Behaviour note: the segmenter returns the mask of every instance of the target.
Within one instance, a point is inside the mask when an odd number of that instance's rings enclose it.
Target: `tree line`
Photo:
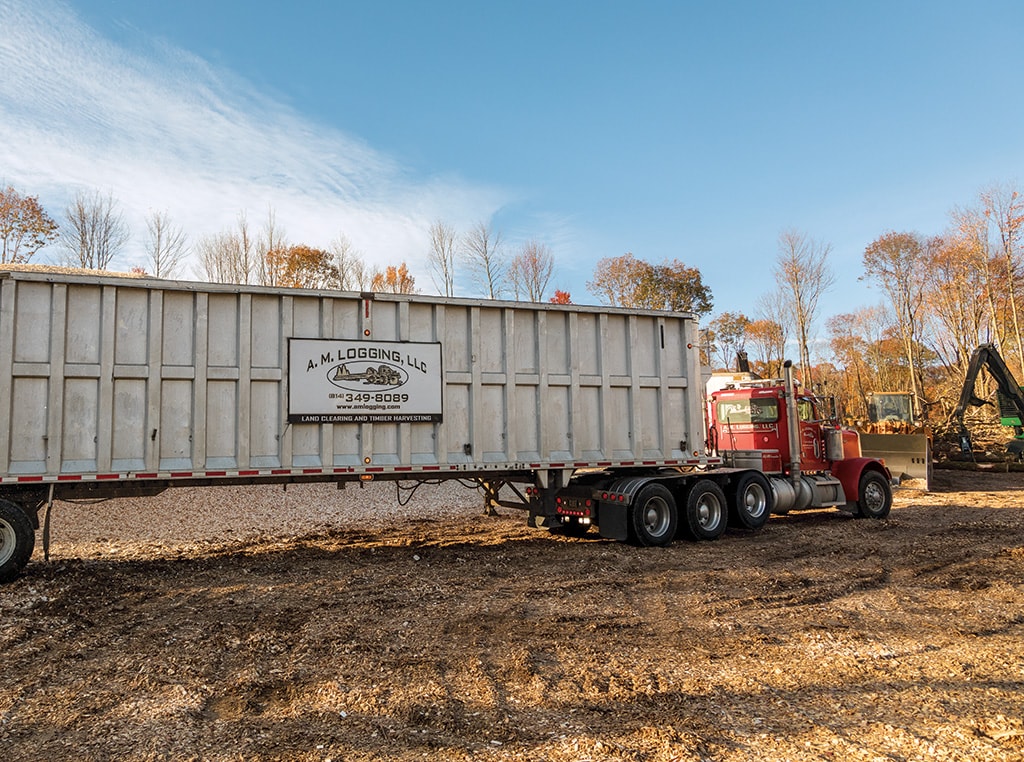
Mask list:
[[[878,304],[826,318],[824,337],[812,359],[807,331],[819,313],[821,295],[835,283],[829,260],[831,247],[793,231],[781,234],[775,271],[776,290],[760,301],[752,319],[741,313],[722,313],[708,323],[705,345],[718,368],[730,368],[737,351],[749,351],[754,371],[773,378],[779,373],[785,347],[794,342],[799,348],[802,381],[818,391],[836,395],[851,418],[865,418],[871,392],[907,391],[913,396],[917,417],[937,422],[948,419],[958,400],[973,350],[981,344],[994,343],[1019,382],[1024,381],[1024,328],[1020,316],[1024,286],[1024,196],[1010,185],[997,185],[980,191],[973,202],[950,211],[946,230],[932,234],[891,230],[882,233],[862,251],[862,278],[881,295]]]
[[[948,412],[956,398],[972,351],[979,343],[996,342],[1010,367],[1024,376],[1024,326],[1019,316],[1024,292],[1024,199],[1014,187],[996,186],[980,192],[972,204],[952,210],[945,231],[930,235],[904,231],[885,231],[863,250],[861,278],[877,288],[882,300],[876,305],[825,318],[823,337],[818,329],[823,297],[835,284],[831,245],[792,228],[779,234],[773,267],[774,287],[759,298],[751,311],[713,313],[713,296],[699,270],[676,259],[653,264],[630,253],[598,260],[586,287],[598,302],[612,306],[694,313],[707,320],[700,341],[704,362],[716,369],[731,369],[739,352],[746,354],[754,371],[765,377],[778,377],[785,357],[793,355],[804,385],[838,395],[852,416],[864,416],[871,391],[910,391],[921,413]],[[291,243],[270,209],[256,228],[242,212],[231,228],[192,241],[165,211],[150,211],[142,241],[146,263],[136,271],[163,278],[183,277],[188,262],[194,277],[213,282],[415,294],[419,289],[405,262],[372,267],[343,233],[324,247]],[[477,297],[571,304],[569,292],[549,289],[556,265],[552,248],[534,238],[510,248],[501,231],[485,220],[462,231],[439,219],[429,226],[426,262],[436,293],[453,297],[465,284]],[[66,208],[60,225],[35,198],[8,186],[0,192],[0,263],[29,263],[45,246],[56,245],[56,264],[96,270],[108,269],[125,248],[131,234],[115,199],[108,193],[80,191]]]

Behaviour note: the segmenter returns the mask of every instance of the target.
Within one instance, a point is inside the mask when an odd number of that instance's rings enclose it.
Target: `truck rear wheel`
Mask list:
[[[22,509],[15,504],[5,500],[0,500],[0,583],[10,581],[18,575],[28,562],[34,548],[35,534],[31,521]]]
[[[773,494],[768,480],[758,472],[749,472],[744,474],[736,481],[734,490],[729,494],[729,526],[751,530],[759,529],[767,522],[773,506]]]
[[[884,518],[889,514],[892,503],[892,491],[888,481],[880,472],[868,470],[861,475],[858,487],[857,513],[855,515],[859,517],[878,519]]]
[[[672,493],[665,487],[659,484],[649,484],[640,491],[630,508],[629,538],[633,543],[643,546],[666,546],[673,540],[677,530],[678,514],[676,503]]]
[[[683,519],[683,528],[687,536],[696,540],[712,540],[720,537],[726,528],[727,504],[724,492],[716,483],[708,479],[702,479],[695,482],[688,492]]]

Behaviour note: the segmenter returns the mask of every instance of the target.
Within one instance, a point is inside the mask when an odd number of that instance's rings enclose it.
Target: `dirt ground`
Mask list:
[[[1024,760],[1024,474],[938,472],[932,493],[901,489],[888,521],[857,520],[832,511],[774,517],[761,533],[730,533],[717,542],[644,550],[596,538],[571,539],[528,528],[519,512],[489,519],[472,511],[393,526],[336,526],[305,535],[191,542],[57,543],[49,566],[37,554],[22,578],[0,589],[0,759],[6,760],[482,760]]]

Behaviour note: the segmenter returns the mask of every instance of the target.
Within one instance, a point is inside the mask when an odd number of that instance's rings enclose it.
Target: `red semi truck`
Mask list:
[[[584,530],[593,523],[603,536],[650,546],[671,543],[677,532],[696,540],[717,539],[729,525],[746,529],[759,529],[772,513],[783,514],[796,510],[834,507],[858,517],[886,518],[892,505],[891,474],[881,460],[861,456],[858,434],[827,418],[823,400],[798,392],[790,363],[785,364],[785,379],[743,382],[712,392],[707,402],[708,418],[707,447],[715,457],[706,467],[690,469],[657,469],[641,474],[634,468],[576,475],[564,490],[533,490],[533,513],[539,518],[555,513],[570,532]]]

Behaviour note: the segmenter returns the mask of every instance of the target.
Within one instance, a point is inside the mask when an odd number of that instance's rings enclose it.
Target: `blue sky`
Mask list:
[[[715,311],[753,312],[757,299],[774,288],[771,272],[780,231],[793,228],[832,246],[837,285],[823,300],[821,318],[875,304],[880,296],[858,280],[864,247],[888,229],[940,234],[953,206],[970,204],[986,185],[1018,182],[1024,150],[1019,74],[1024,2],[623,2],[313,1],[0,0],[0,179],[39,198],[57,217],[77,188],[110,190],[124,208],[135,235],[120,264],[141,263],[147,210],[164,210],[195,239],[231,227],[242,209],[255,227],[272,207],[290,242],[324,247],[344,232],[372,265],[407,260],[423,292],[434,291],[425,263],[428,225],[441,218],[460,229],[491,219],[511,249],[531,237],[549,245],[558,263],[551,286],[570,291],[576,302],[594,302],[585,285],[598,259],[628,252],[653,262],[676,258],[700,269],[714,296]]]

